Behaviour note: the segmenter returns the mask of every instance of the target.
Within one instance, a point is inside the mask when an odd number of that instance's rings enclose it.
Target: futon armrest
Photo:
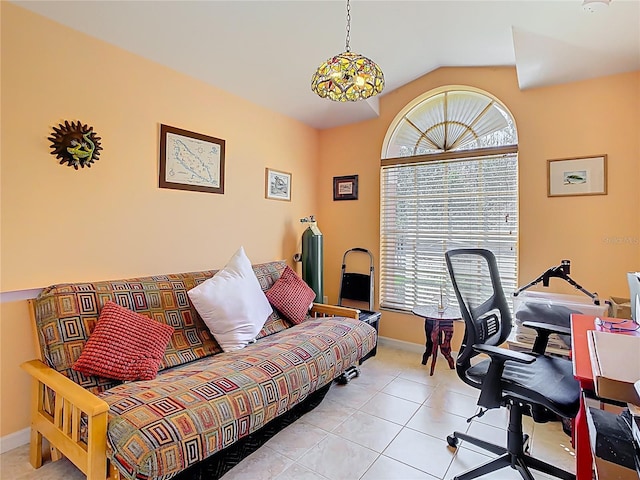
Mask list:
[[[71,460],[90,480],[107,478],[106,438],[109,406],[106,402],[39,360],[31,360],[20,366],[34,378],[33,385],[31,415],[31,443],[30,460],[33,467],[38,469],[42,464],[42,437],[46,438],[58,454],[62,454]],[[84,413],[87,417],[86,430],[84,429],[82,419]],[[114,469],[111,478],[119,478],[119,474]],[[48,395],[50,390],[56,395]]]
[[[358,309],[351,308],[332,305],[313,303],[311,311],[311,316],[315,317],[320,316],[338,316],[342,317],[358,319],[360,312]]]
[[[570,328],[552,324],[540,322],[523,321],[523,326],[534,329],[537,333],[532,350],[533,352],[539,354],[545,354],[549,339],[549,336],[553,333],[565,335],[570,335],[571,331]]]
[[[531,355],[502,348],[483,344],[476,344],[472,346],[477,352],[486,354],[492,357],[492,362],[495,360],[502,362],[509,360],[515,361],[521,363],[529,364],[535,362],[535,357]]]
[[[91,416],[107,412],[109,410],[109,406],[106,402],[57,371],[49,367],[39,360],[32,360],[21,364],[21,368],[41,383],[47,386],[52,390],[61,394],[81,410]]]
[[[535,356],[489,345],[481,344],[476,344],[472,347],[478,352],[486,354],[491,357],[487,372],[483,380],[480,395],[478,401],[478,405],[488,409],[501,407],[502,403],[503,393],[502,376],[506,361],[514,361],[519,363],[530,364],[536,360]]]

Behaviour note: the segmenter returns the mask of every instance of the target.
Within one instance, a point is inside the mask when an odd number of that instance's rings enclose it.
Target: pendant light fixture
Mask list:
[[[311,90],[321,97],[340,102],[362,100],[376,95],[384,89],[384,74],[378,65],[368,58],[350,51],[350,24],[351,20],[350,9],[350,0],[347,1],[346,51],[334,56],[322,63],[312,77]]]

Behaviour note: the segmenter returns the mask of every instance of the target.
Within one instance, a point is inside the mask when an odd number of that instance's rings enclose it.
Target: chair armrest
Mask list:
[[[323,304],[313,303],[311,311],[311,316],[315,317],[320,316],[338,316],[357,319],[359,318],[360,310],[352,308]]]
[[[569,328],[547,323],[526,321],[523,322],[523,326],[536,330],[536,338],[532,350],[534,353],[545,354],[550,334],[554,333],[566,335],[571,335],[571,330]]]
[[[495,360],[503,362],[509,360],[515,361],[521,363],[529,364],[534,362],[536,358],[532,355],[526,353],[518,352],[498,347],[482,344],[474,344],[473,349],[480,353],[484,353],[490,356],[493,362]]]
[[[552,324],[547,323],[526,321],[523,322],[523,326],[534,329],[537,331],[548,331],[551,333],[555,333],[567,335],[571,334],[570,328]]]
[[[483,380],[480,395],[477,404],[488,409],[501,407],[502,403],[502,375],[506,361],[514,361],[519,363],[530,364],[536,360],[535,356],[498,347],[482,344],[474,344],[473,349],[478,352],[486,354],[490,356],[490,363],[486,374]]]

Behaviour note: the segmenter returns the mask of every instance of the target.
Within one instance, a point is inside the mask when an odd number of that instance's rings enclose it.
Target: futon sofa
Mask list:
[[[328,385],[375,347],[377,331],[365,322],[357,320],[358,310],[314,304],[307,319],[292,327],[275,309],[253,343],[240,350],[223,352],[189,300],[187,292],[213,276],[216,270],[121,280],[54,285],[46,289],[30,304],[42,359],[27,362],[22,366],[34,379],[34,390],[32,404],[31,463],[37,469],[42,463],[42,438],[51,442],[53,459],[65,455],[90,479],[169,479],[215,455],[219,455],[244,438],[255,434]],[[121,382],[95,376],[86,376],[72,368],[87,342],[103,307],[109,300],[174,328],[156,379]],[[284,260],[252,266],[263,291],[267,291],[287,267]]]

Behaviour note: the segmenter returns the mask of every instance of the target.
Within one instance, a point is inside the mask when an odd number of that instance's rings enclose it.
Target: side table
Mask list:
[[[432,356],[432,361],[430,369],[430,375],[433,376],[439,346],[443,356],[447,359],[450,369],[455,369],[455,362],[451,355],[451,339],[453,335],[453,321],[461,319],[459,308],[450,305],[440,312],[436,306],[415,306],[411,312],[416,315],[424,318],[425,322],[426,349],[422,359],[422,364],[426,365],[429,356]]]

